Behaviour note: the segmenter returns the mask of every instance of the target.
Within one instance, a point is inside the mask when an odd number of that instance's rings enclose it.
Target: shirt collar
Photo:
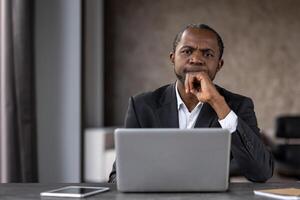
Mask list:
[[[178,82],[176,81],[175,89],[176,93],[177,103],[177,108],[179,111],[180,106],[185,103],[182,101],[184,100],[182,100],[178,91]]]
[[[176,81],[175,89],[176,93],[177,103],[177,109],[179,110],[181,105],[184,105],[185,107],[185,105],[178,91],[178,82]],[[200,106],[201,108],[202,102],[199,101],[199,102],[194,109],[197,108],[197,110]]]

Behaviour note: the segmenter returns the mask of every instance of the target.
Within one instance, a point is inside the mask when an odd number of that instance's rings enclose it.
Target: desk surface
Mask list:
[[[257,200],[262,199],[266,200],[267,198],[253,195],[253,190],[256,189],[277,188],[282,187],[296,187],[300,188],[300,182],[292,182],[288,183],[266,183],[262,184],[254,183],[231,183],[228,192],[220,193],[121,193],[116,190],[115,185],[111,184],[42,184],[38,183],[34,184],[28,183],[20,183],[0,184],[0,199],[7,199],[11,200],[22,199],[53,199],[57,200],[61,199],[68,200],[72,198],[60,198],[46,197],[40,198],[40,192],[41,192],[65,186],[72,185],[99,186],[106,186],[111,188],[110,192],[103,193],[88,197],[87,199],[115,200],[136,200],[141,199],[146,200],[150,199],[159,200],[161,199],[166,200],[173,199],[178,200],[182,199],[186,200],[195,199],[216,200],[220,199],[225,200],[235,200],[239,199],[246,200],[253,199]]]

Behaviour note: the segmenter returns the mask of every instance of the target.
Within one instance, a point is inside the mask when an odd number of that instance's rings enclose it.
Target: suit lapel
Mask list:
[[[195,124],[195,128],[199,128],[216,127],[221,127],[220,123],[218,121],[218,117],[214,110],[213,109],[208,103],[204,103],[202,108],[199,114]],[[216,85],[215,85],[217,89],[222,96],[224,96],[222,88]]]
[[[179,128],[178,113],[177,104],[177,100],[175,90],[175,84],[170,84],[162,96],[159,102],[159,106],[156,111],[156,114],[159,120],[160,127],[165,128]],[[218,119],[217,115],[213,109],[208,103],[204,103],[200,112],[198,116],[194,127],[197,128],[217,127],[221,127],[218,121]]]
[[[208,103],[204,103],[200,112],[198,116],[195,124],[195,128],[199,128],[216,127],[220,127],[220,125],[217,120],[217,115],[213,109]]]
[[[160,127],[165,128],[179,128],[178,117],[177,102],[175,90],[175,84],[170,84],[162,96],[160,100],[160,106],[157,108],[156,113],[159,119],[160,125]]]

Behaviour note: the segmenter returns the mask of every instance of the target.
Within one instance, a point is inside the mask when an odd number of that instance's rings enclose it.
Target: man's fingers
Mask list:
[[[201,85],[202,75],[198,73],[194,73],[190,75],[189,85],[190,89],[192,89],[196,91],[199,91],[201,87]]]
[[[188,82],[189,78],[189,74],[187,72],[185,79],[185,92],[188,93],[189,93],[189,89],[190,90]]]
[[[191,93],[196,94],[200,92],[202,88],[201,89],[202,83],[203,81],[204,83],[207,79],[207,78],[209,79],[206,73],[204,72],[191,72],[186,74],[185,83],[185,92],[187,93]],[[192,91],[193,89],[193,93]]]
[[[192,88],[191,93],[197,97],[197,96],[199,93],[199,92],[193,89]]]
[[[199,78],[195,77],[194,76],[192,83],[194,91],[195,89],[198,93],[200,91],[201,87],[201,81],[197,79]]]
[[[190,93],[194,88],[193,85],[193,81],[195,78],[195,76],[194,75],[190,75],[188,81],[189,89]]]

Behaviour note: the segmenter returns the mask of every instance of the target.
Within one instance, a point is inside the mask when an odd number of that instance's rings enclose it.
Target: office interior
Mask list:
[[[57,0],[23,0],[31,6],[32,46],[33,69],[30,81],[34,83],[32,91],[34,95],[32,101],[27,103],[34,103],[35,127],[34,138],[26,138],[35,142],[32,154],[36,156],[33,168],[35,176],[34,181],[43,183],[54,182],[106,182],[115,156],[113,138],[114,128],[122,127],[127,107],[129,97],[135,94],[152,90],[166,84],[175,82],[175,77],[169,56],[176,33],[186,25],[193,23],[202,23],[207,24],[217,30],[223,38],[225,46],[224,57],[225,64],[217,76],[215,83],[225,88],[253,99],[259,127],[266,145],[276,154],[280,144],[289,144],[298,149],[300,133],[300,101],[300,87],[298,83],[300,76],[299,60],[300,44],[298,38],[300,14],[298,10],[300,2],[293,0],[218,0],[214,1],[192,0],[181,1],[177,0]],[[300,162],[294,157],[291,161],[294,166],[278,173],[278,168],[271,181],[289,181],[300,180]],[[299,131],[295,138],[277,137],[281,117],[291,117],[293,127]],[[7,144],[1,136],[1,182],[26,182],[26,180],[16,177],[10,178],[6,171],[5,146],[22,144]],[[18,2],[18,1],[1,0],[1,84],[6,78],[3,69],[5,34],[10,33],[5,30],[3,15],[8,2]],[[1,116],[1,135],[3,135],[4,113],[2,109]],[[275,167],[288,167],[289,163],[278,163]],[[19,162],[15,162],[17,170],[23,167]],[[235,181],[247,181],[240,177],[234,177]],[[21,146],[16,148],[22,154]],[[2,102],[5,94],[1,91]],[[1,109],[6,106],[1,102]]]

